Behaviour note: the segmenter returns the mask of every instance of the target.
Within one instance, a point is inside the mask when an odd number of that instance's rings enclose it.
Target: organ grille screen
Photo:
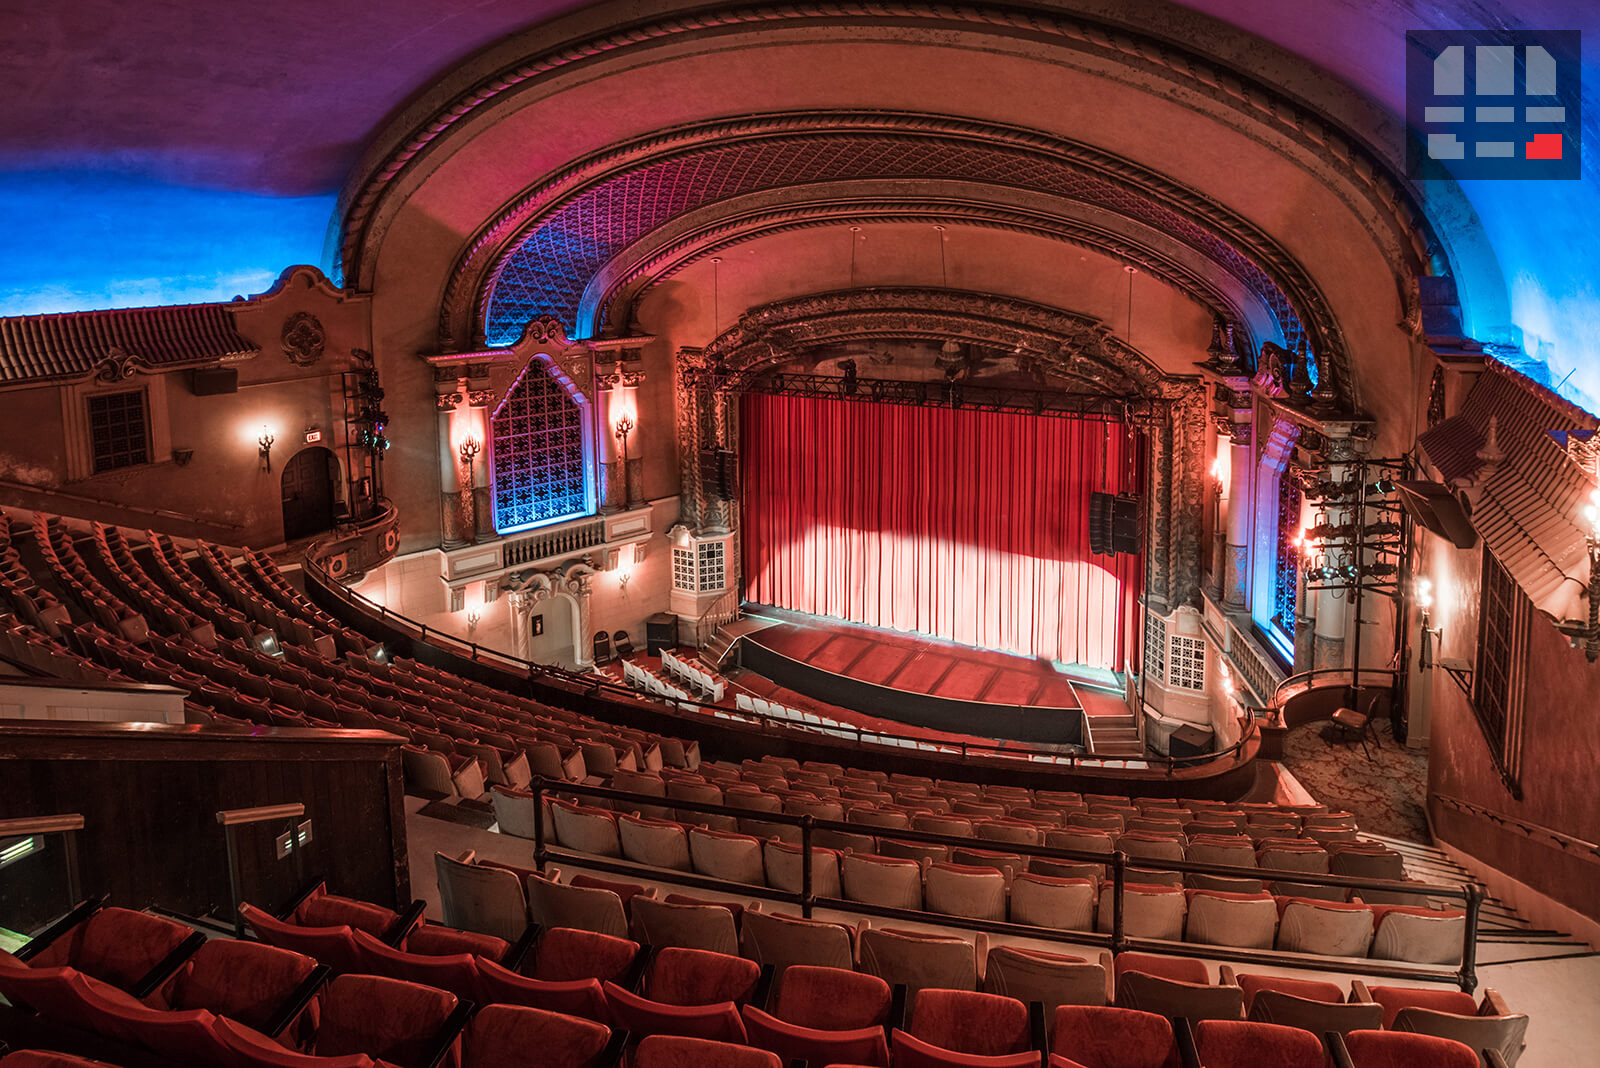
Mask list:
[[[538,360],[531,361],[492,418],[492,484],[495,527],[502,534],[588,514],[593,508],[581,413],[578,405]]]
[[[1167,633],[1165,619],[1149,614],[1146,619],[1145,635],[1146,671],[1158,682],[1166,682]]]
[[[698,547],[699,557],[699,575],[698,588],[699,592],[719,591],[726,587],[725,568],[725,543],[721,541],[703,543]]]
[[[696,590],[695,560],[695,554],[693,549],[674,547],[673,552],[673,574],[674,588],[679,590],[692,592]]]
[[[1168,668],[1168,680],[1172,686],[1200,691],[1204,689],[1205,681],[1204,675],[1206,642],[1203,638],[1176,635],[1172,637]]]

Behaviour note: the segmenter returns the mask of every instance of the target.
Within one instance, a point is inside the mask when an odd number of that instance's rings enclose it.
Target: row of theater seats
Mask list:
[[[190,1063],[236,1066],[340,1064],[305,1057],[368,1056],[405,1068],[432,1066],[446,1053],[468,1067],[514,1063],[503,1057],[538,1049],[540,1065],[583,1068],[641,1038],[676,1035],[754,1048],[814,1064],[1024,1068],[1048,1052],[1088,1068],[1153,1068],[1170,1065],[1190,1023],[1200,1062],[1210,1068],[1321,1065],[1321,1033],[1344,1034],[1353,1055],[1366,1048],[1400,1048],[1419,1065],[1445,1046],[1370,1039],[1370,1033],[1433,1035],[1467,1042],[1468,1066],[1482,1047],[1510,1066],[1521,1052],[1527,1021],[1489,992],[1481,1005],[1461,992],[1352,985],[1348,999],[1338,985],[1223,972],[1214,984],[1203,961],[1132,954],[1092,961],[1012,947],[990,950],[981,992],[953,962],[965,940],[919,932],[862,929],[858,957],[839,965],[767,962],[702,948],[657,946],[579,929],[528,930],[517,943],[420,921],[418,909],[404,914],[316,889],[280,918],[246,906],[240,911],[265,945],[199,937],[173,920],[119,909],[90,910],[0,963],[0,994],[43,1015]]]
[[[682,679],[713,701],[722,701],[727,691],[727,681],[697,658],[687,659],[677,656],[671,649],[662,649],[660,657],[663,669],[669,675]]]

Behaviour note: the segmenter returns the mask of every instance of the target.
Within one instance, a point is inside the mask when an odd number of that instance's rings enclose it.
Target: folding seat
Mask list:
[[[970,817],[953,815],[917,815],[911,819],[911,827],[918,831],[934,834],[940,834],[961,837],[971,837],[974,833],[974,822]]]
[[[908,1008],[912,1005],[919,991],[927,988],[975,990],[977,985],[977,958],[973,943],[955,935],[887,928],[867,928],[860,932],[858,943],[858,970],[879,977],[892,986],[903,983],[908,989]],[[978,944],[987,952],[987,936],[978,934]]]
[[[1180,1063],[1179,1050],[1171,1022],[1160,1014],[1117,1007],[1062,1005],[1055,1010],[1051,1035],[1049,1068],[1173,1068]]]
[[[1528,1016],[1513,1012],[1495,989],[1485,989],[1481,1003],[1473,1000],[1472,996],[1458,990],[1374,986],[1369,990],[1360,980],[1353,982],[1352,1000],[1374,1003],[1382,1008],[1384,1029],[1411,1032],[1464,1042],[1474,1049],[1495,1048],[1509,1066],[1514,1066],[1524,1047]]]
[[[1358,840],[1358,831],[1353,827],[1345,828],[1307,828],[1303,830],[1302,835],[1327,847],[1335,843],[1348,842],[1354,842]]]
[[[1351,1068],[1478,1068],[1480,1058],[1474,1047],[1448,1038],[1386,1031],[1356,1031],[1342,1037]]]
[[[1291,898],[1279,898],[1280,914],[1277,950],[1347,957],[1365,957],[1373,940],[1373,909],[1365,905]]]
[[[477,958],[470,952],[439,954],[423,954],[388,945],[363,931],[354,931],[353,938],[361,956],[360,973],[378,975],[449,992],[470,1001],[477,988]],[[505,954],[502,942],[501,951],[488,959],[498,959]]]
[[[977,919],[1001,921],[1006,920],[1006,878],[998,869],[940,862],[930,865],[926,871],[923,892],[926,909],[931,912]]]
[[[1183,859],[1196,863],[1244,867],[1257,867],[1256,849],[1246,835],[1201,834],[1190,836]]]
[[[1208,1068],[1255,1068],[1270,1064],[1276,1068],[1324,1068],[1327,1058],[1320,1036],[1297,1028],[1268,1023],[1213,1019],[1199,1021],[1194,1027],[1196,1048],[1201,1063]]]
[[[1327,845],[1330,874],[1356,878],[1384,879],[1400,881],[1406,878],[1402,854],[1394,850],[1362,843]],[[1367,900],[1368,891],[1362,891],[1363,900]]]
[[[1151,860],[1161,860],[1180,861],[1184,859],[1187,842],[1181,835],[1173,835],[1134,831],[1124,833],[1116,839],[1116,846],[1130,857]]]
[[[609,785],[612,789],[663,799],[667,798],[666,783],[658,773],[620,770],[612,775]],[[615,800],[608,804],[619,812],[634,812],[651,819],[675,819],[673,811],[669,806],[632,801]]]
[[[979,819],[997,819],[1005,817],[1005,808],[1002,804],[956,799],[952,801],[952,813],[972,817],[975,821]]]
[[[1297,1027],[1317,1035],[1332,1031],[1347,1033],[1351,1030],[1380,1028],[1382,1021],[1382,1008],[1376,1004],[1355,1002],[1345,1003],[1343,990],[1335,983],[1261,975],[1243,974],[1237,977],[1236,983],[1244,993],[1248,1020]],[[1225,964],[1222,974],[1225,982],[1233,976]]]
[[[489,934],[510,942],[520,937],[528,923],[528,908],[522,880],[517,874],[504,868],[474,863],[475,854],[470,850],[453,859],[442,853],[435,853],[435,871],[444,921],[452,927]]]
[[[323,999],[322,1014],[310,1051],[321,1058],[365,1053],[397,1068],[425,1068],[435,1062],[441,1047],[454,1048],[466,1018],[466,1009],[453,994],[412,983],[370,975],[342,975],[330,982]],[[230,1021],[219,1021],[218,1033],[231,1048],[238,1029],[226,1029]]]
[[[856,930],[838,922],[803,918],[791,914],[750,909],[744,912],[740,926],[740,953],[764,967],[771,966],[779,979],[787,968],[798,965],[850,969],[855,956],[854,943],[857,930],[866,926],[864,920]]]
[[[753,784],[740,782],[727,785],[723,787],[724,802],[727,806],[755,812],[777,813],[782,811],[782,800],[775,795],[766,792]]]
[[[767,885],[771,888],[792,893],[802,893],[802,875],[803,855],[800,845],[768,840],[762,846]],[[836,898],[843,897],[840,866],[841,856],[836,850],[812,847],[812,891],[815,896]]]
[[[488,798],[500,832],[532,840],[536,835],[535,819],[538,809],[534,794],[528,791],[511,789],[503,786],[496,786],[489,789]],[[553,816],[552,799],[546,794],[542,799],[544,814],[544,833],[547,844],[555,841],[557,837]]]
[[[759,886],[765,886],[762,840],[754,837],[737,833],[694,827],[688,831],[687,839],[693,870],[707,876]]]
[[[865,804],[886,805],[895,804],[896,796],[875,788],[874,783],[863,783],[853,786],[854,780],[845,779],[839,789],[839,801],[847,804],[852,802]]]
[[[552,817],[557,839],[564,848],[599,856],[622,857],[621,842],[615,816],[613,812],[556,799],[552,804]]]
[[[1186,885],[1194,889],[1214,890],[1229,893],[1255,893],[1266,889],[1266,883],[1262,880],[1210,875],[1199,873],[1189,873],[1184,880]]]
[[[783,811],[790,815],[800,816],[809,815],[818,820],[838,821],[842,822],[844,818],[844,807],[839,801],[829,800],[825,801],[816,799],[810,795],[792,795],[783,802]]]
[[[1051,1019],[1059,1005],[1107,1005],[1113,997],[1112,957],[1103,950],[1096,961],[1037,949],[998,945],[988,950],[982,990],[1028,1002],[1039,1002],[1044,1006],[1047,1020]]]
[[[837,850],[844,853],[872,854],[876,852],[877,838],[871,835],[850,832],[827,830],[816,830],[811,837],[816,845]],[[795,842],[799,841],[798,828],[792,828],[795,832]]]
[[[315,885],[296,902],[286,920],[309,927],[345,924],[378,937],[393,934],[400,915],[393,910],[377,904],[330,893],[324,881]]]
[[[716,904],[679,904],[636,896],[632,904],[630,930],[635,941],[657,947],[687,947],[724,954],[736,954],[739,948],[734,913],[731,908]]]
[[[537,1061],[544,1068],[590,1068],[613,1063],[620,1057],[620,1049],[608,1050],[613,1038],[612,1030],[602,1023],[526,1006],[508,1005],[486,1005],[475,1014],[463,1035],[461,1068],[499,1068],[525,1061],[533,1051],[537,1051]]]
[[[658,740],[660,758],[664,767],[692,770],[699,766],[700,760],[699,740],[691,739],[685,740],[663,735]]]
[[[1465,930],[1465,913],[1459,909],[1441,910],[1403,906],[1379,905],[1374,908],[1375,932],[1370,954],[1375,959],[1394,960],[1418,963],[1456,965],[1460,963]]]
[[[639,1042],[630,1063],[630,1068],[784,1068],[783,1062],[770,1051],[729,1043],[678,1036],[652,1035]]]
[[[891,1034],[895,1068],[932,1068],[936,1066],[971,1068],[1033,1068],[1041,1063],[1027,1005],[1017,999],[994,994],[963,990],[929,989],[920,993],[911,1009],[909,1030],[894,1029]]]
[[[1288,841],[1275,841],[1258,845],[1257,857],[1259,866],[1268,869],[1319,874],[1329,874],[1329,858],[1325,849],[1316,843],[1294,844]]]
[[[1068,930],[1093,931],[1096,907],[1097,885],[1093,878],[1051,876],[1029,871],[1018,875],[1010,882],[1010,922]]]
[[[1313,829],[1332,830],[1355,830],[1357,826],[1354,815],[1348,812],[1325,812],[1317,814],[1306,814],[1301,821],[1302,827],[1308,831]]]
[[[887,907],[915,910],[921,910],[923,900],[921,867],[916,861],[865,854],[850,853],[841,859],[841,881],[844,897],[850,900]]]
[[[683,825],[677,822],[619,813],[615,819],[624,858],[633,862],[670,870],[687,871],[692,867],[687,833]]]
[[[1014,819],[993,819],[975,822],[974,830],[977,838],[981,840],[1017,845],[1031,846],[1040,844],[1042,835],[1041,830],[1037,825]]]
[[[1160,818],[1152,815],[1147,811],[1145,815],[1127,820],[1125,824],[1125,831],[1152,833],[1167,836],[1182,836],[1184,832],[1184,824],[1182,820],[1174,818]]]
[[[670,1034],[740,1043],[747,1039],[738,1006],[754,995],[761,970],[755,963],[728,954],[681,947],[660,949],[647,968],[637,995],[612,982],[603,984],[608,1006],[617,1025],[636,1036]]]
[[[67,918],[71,926],[51,928],[18,950],[15,957],[34,969],[68,967],[137,997],[144,997],[198,949],[205,939],[188,926],[144,912],[115,907],[99,908],[83,905]]]
[[[1244,894],[1205,890],[1188,890],[1187,895],[1187,912],[1185,938],[1188,942],[1253,949],[1270,949],[1274,947],[1278,918],[1277,903],[1273,896],[1264,892]]]
[[[1009,814],[1010,819],[1031,823],[1042,828],[1059,828],[1064,826],[1064,815],[1057,810],[1028,806],[1017,806],[1010,809]]]
[[[721,806],[725,804],[723,790],[713,783],[672,780],[666,783],[666,796],[670,800]],[[719,831],[734,831],[738,823],[732,816],[701,812],[678,806],[674,811],[674,817],[687,824],[697,824]]]
[[[528,740],[520,739],[523,751],[528,760],[530,773],[554,781],[583,782],[589,776],[582,749],[574,746],[564,754],[561,746],[550,740]]]
[[[775,997],[770,1006],[744,1005],[742,1012],[750,1044],[776,1053],[787,1063],[800,1059],[812,1065],[848,1064],[887,1067],[888,1053],[884,1027],[891,1008],[891,990],[882,979],[843,968],[794,965],[777,978]]]
[[[241,918],[259,940],[269,945],[310,956],[339,973],[360,971],[364,965],[364,956],[356,945],[353,928],[347,924],[309,926],[283,921],[247,903],[241,903],[238,910]]]
[[[0,1056],[0,1065],[4,1068],[115,1068],[106,1062],[57,1052],[37,1050],[19,1050]],[[363,1058],[369,1066],[370,1059]]]
[[[626,937],[629,932],[629,922],[624,900],[618,892],[610,888],[561,883],[552,870],[544,876],[531,874],[524,878],[531,920],[545,927],[566,927],[582,929],[616,937]],[[644,893],[654,896],[653,888]]]
[[[1194,1022],[1204,1019],[1238,1020],[1244,1018],[1242,990],[1229,983],[1211,984],[1205,963],[1191,958],[1170,957],[1141,953],[1121,953],[1114,961],[1116,1006],[1158,1013],[1171,1018],[1184,1017]]]
[[[1162,939],[1174,941],[1182,940],[1186,901],[1184,891],[1177,887],[1129,882],[1124,885],[1124,934],[1129,937]],[[1107,881],[1101,887],[1097,924],[1100,933],[1111,933],[1114,921],[1114,885]]]
[[[297,1030],[297,1022],[311,1023],[311,1015],[306,1012],[328,972],[313,959],[302,954],[251,941],[228,939],[209,940],[172,975],[171,979],[145,1000],[154,1009],[188,1012],[201,1009],[236,1021],[272,1037]]]
[[[906,829],[911,826],[911,815],[903,810],[864,804],[860,804],[848,809],[845,814],[845,822],[876,828],[895,830]]]
[[[588,979],[622,981],[635,966],[642,963],[640,959],[641,946],[632,940],[569,928],[551,928],[544,931],[530,951],[520,970],[535,979],[547,982],[565,983]]]
[[[1116,843],[1112,834],[1105,830],[1082,828],[1076,828],[1070,825],[1066,829],[1047,831],[1044,837],[1044,844],[1050,848],[1072,850],[1087,853],[1099,853],[1110,854],[1116,851]]]
[[[472,800],[482,796],[485,786],[482,766],[475,758],[461,757],[436,749],[410,744],[401,746],[403,768],[408,792],[445,799],[456,797]]]

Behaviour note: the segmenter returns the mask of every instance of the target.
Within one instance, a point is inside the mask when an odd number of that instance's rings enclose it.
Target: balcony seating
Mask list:
[[[1247,1018],[1253,1021],[1297,1027],[1319,1035],[1332,1031],[1343,1033],[1360,1029],[1376,1029],[1382,1025],[1382,1008],[1367,1001],[1352,1000],[1346,1004],[1342,989],[1334,983],[1262,975],[1242,974],[1235,980],[1246,997]],[[1222,968],[1223,983],[1227,983],[1234,978],[1227,965]]]
[[[768,840],[763,843],[763,856],[768,887],[793,893],[801,893],[803,856],[801,847],[797,844]],[[821,897],[843,897],[841,870],[841,855],[835,850],[812,847],[812,886],[814,894]]]
[[[492,935],[510,942],[516,940],[527,926],[529,912],[523,882],[517,874],[504,868],[473,863],[476,854],[469,850],[456,859],[435,852],[435,869],[444,922],[453,927]]]
[[[908,1007],[913,1006],[919,991],[929,988],[975,991],[977,984],[977,951],[987,951],[987,936],[977,935],[979,950],[975,950],[974,944],[959,936],[888,928],[868,928],[860,932],[858,970],[883,979],[892,986],[906,985]]]
[[[1445,1038],[1388,1031],[1356,1031],[1342,1037],[1352,1068],[1479,1068],[1479,1056],[1471,1046]]]
[[[1173,1018],[1184,1017],[1193,1022],[1205,1019],[1237,1020],[1244,1018],[1242,990],[1230,984],[1211,985],[1205,964],[1198,960],[1137,953],[1121,953],[1115,959],[1116,1001],[1118,1007],[1154,1012]]]
[[[983,988],[985,992],[1003,995],[1025,1002],[1041,1002],[1049,1019],[1053,1019],[1054,1010],[1061,1005],[1107,1005],[1113,998],[1112,962],[1110,953],[1102,951],[1097,961],[1088,961],[1083,958],[1036,949],[997,945],[988,951],[984,973]]]
[[[639,1042],[629,1068],[784,1068],[783,1062],[774,1054],[768,1051],[735,1044],[676,1036],[650,1036]]]
[[[533,1055],[543,1068],[591,1068],[602,1062],[616,1060],[604,1056],[613,1038],[610,1028],[601,1023],[524,1006],[486,1005],[474,1015],[463,1036],[461,1068],[500,1068],[525,1062]]]
[[[888,1051],[884,1028],[890,1012],[891,990],[883,980],[846,969],[793,965],[777,981],[775,1000],[768,1011],[748,1003],[741,1009],[750,1043],[782,1056],[785,1063],[798,1059],[814,1065],[851,1064],[888,1068]]]
[[[677,822],[619,813],[616,819],[623,857],[634,862],[668,870],[688,871],[692,869],[687,832],[683,826]]]
[[[185,925],[143,912],[114,907],[80,909],[81,916],[67,930],[49,931],[19,950],[16,958],[35,970],[68,967],[138,997],[146,996],[156,983],[163,980],[203,943],[204,938]]]
[[[332,980],[327,989],[312,1049],[319,1056],[366,1054],[399,1068],[428,1068],[438,1043],[454,1040],[465,1015],[457,1013],[458,999],[447,992],[408,982],[368,975],[343,975]]]
[[[914,861],[870,855],[846,854],[841,861],[841,878],[844,896],[855,901],[887,907],[915,910],[923,908],[921,867]]]
[[[1439,910],[1411,907],[1382,905],[1374,909],[1375,932],[1370,951],[1372,958],[1434,964],[1456,965],[1460,963],[1465,930],[1465,912],[1457,909]]]
[[[1201,1064],[1209,1068],[1256,1068],[1267,1064],[1277,1068],[1324,1068],[1327,1058],[1320,1037],[1298,1028],[1265,1023],[1233,1020],[1203,1020],[1195,1025],[1195,1044]]]
[[[687,835],[690,857],[694,870],[703,875],[735,882],[764,885],[766,880],[763,858],[763,842],[759,838],[734,832],[691,827]]]
[[[1012,922],[1070,930],[1093,930],[1096,906],[1096,888],[1093,880],[1078,878],[1061,878],[1030,872],[1016,876],[1011,885],[1010,918]]]
[[[630,932],[629,916],[622,896],[613,889],[560,882],[553,872],[542,877],[531,873],[525,880],[532,921],[548,927],[572,927],[617,937],[627,937]],[[652,888],[637,897],[653,897],[656,890]]]
[[[1271,949],[1274,944],[1278,921],[1277,902],[1267,893],[1240,894],[1206,890],[1189,890],[1187,894],[1187,913],[1185,937],[1188,942],[1254,949]]]
[[[1017,999],[972,991],[929,989],[919,995],[912,1010],[909,1030],[894,1029],[891,1035],[895,1068],[1031,1068],[1039,1063],[1040,1055],[1035,1048],[1028,1007]]]
[[[609,811],[565,801],[557,800],[552,803],[552,815],[557,840],[563,847],[576,851],[604,857],[622,857],[622,849],[615,814]]]
[[[1365,957],[1373,937],[1373,910],[1366,905],[1287,898],[1280,901],[1280,916],[1277,946],[1278,950],[1348,957]]]
[[[678,904],[639,896],[632,904],[631,934],[635,941],[659,947],[696,948],[729,955],[738,953],[738,939],[734,916],[730,908],[713,904]]]
[[[511,1004],[528,1006],[602,1022],[609,1020],[609,1013],[600,980],[594,978],[565,981],[546,981],[522,975],[495,962],[480,958],[476,961],[477,977],[477,996],[474,1000],[481,1004]]]
[[[614,982],[603,984],[608,1006],[618,1025],[637,1035],[669,1034],[740,1043],[747,1038],[737,1005],[749,999],[754,992],[761,970],[752,962],[739,957],[693,949],[672,947],[659,951],[645,972],[641,994],[632,993]]]
[[[1497,1050],[1510,1068],[1515,1065],[1524,1048],[1528,1016],[1511,1011],[1497,991],[1486,988],[1481,1002],[1475,1002],[1471,995],[1455,990],[1374,986],[1369,989],[1359,980],[1353,984],[1353,999],[1373,1002],[1382,1007],[1384,1029],[1412,1032],[1465,1042],[1474,1050],[1489,1048]]]
[[[1005,877],[996,869],[946,863],[936,863],[929,866],[925,874],[924,899],[929,912],[987,920],[1005,920],[1007,910]]]
[[[1132,937],[1182,941],[1186,901],[1182,888],[1129,882],[1125,885],[1123,925],[1125,935]],[[1111,933],[1114,921],[1114,886],[1109,882],[1102,884],[1097,922],[1101,933]]]
[[[326,974],[317,961],[305,955],[254,942],[218,938],[205,943],[164,984],[144,1000],[154,1009],[181,1011],[205,1010],[240,1022],[271,1037],[294,1026],[301,1017],[314,1018],[315,1012],[308,1012],[310,995]]]
[[[855,960],[854,941],[856,932],[836,922],[808,919],[776,912],[748,910],[743,915],[740,934],[740,952],[761,966],[772,966],[780,981],[787,968],[799,965],[851,969]]]
[[[1050,1041],[1049,1068],[1067,1068],[1072,1065],[1088,1068],[1179,1068],[1180,1055],[1172,1025],[1168,1019],[1158,1014],[1122,1008],[1063,1005],[1055,1010]]]

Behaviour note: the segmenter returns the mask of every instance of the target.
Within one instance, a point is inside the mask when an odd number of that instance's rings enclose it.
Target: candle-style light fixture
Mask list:
[[[469,435],[459,443],[458,452],[462,463],[470,468],[481,450],[481,441],[474,435]]]
[[[271,448],[275,441],[275,437],[267,425],[263,424],[261,433],[258,438],[259,454],[263,471],[271,472],[271,461],[270,456]]]
[[[1585,592],[1587,603],[1587,623],[1573,621],[1559,626],[1575,649],[1581,645],[1588,661],[1593,662],[1600,658],[1600,487],[1592,490],[1580,512],[1580,524],[1584,533],[1589,569]]]
[[[628,437],[635,428],[635,424],[630,411],[624,410],[615,421],[614,428],[614,433],[620,444],[622,465],[624,497],[627,501],[632,502],[632,495],[630,483],[631,475],[629,462]]]

